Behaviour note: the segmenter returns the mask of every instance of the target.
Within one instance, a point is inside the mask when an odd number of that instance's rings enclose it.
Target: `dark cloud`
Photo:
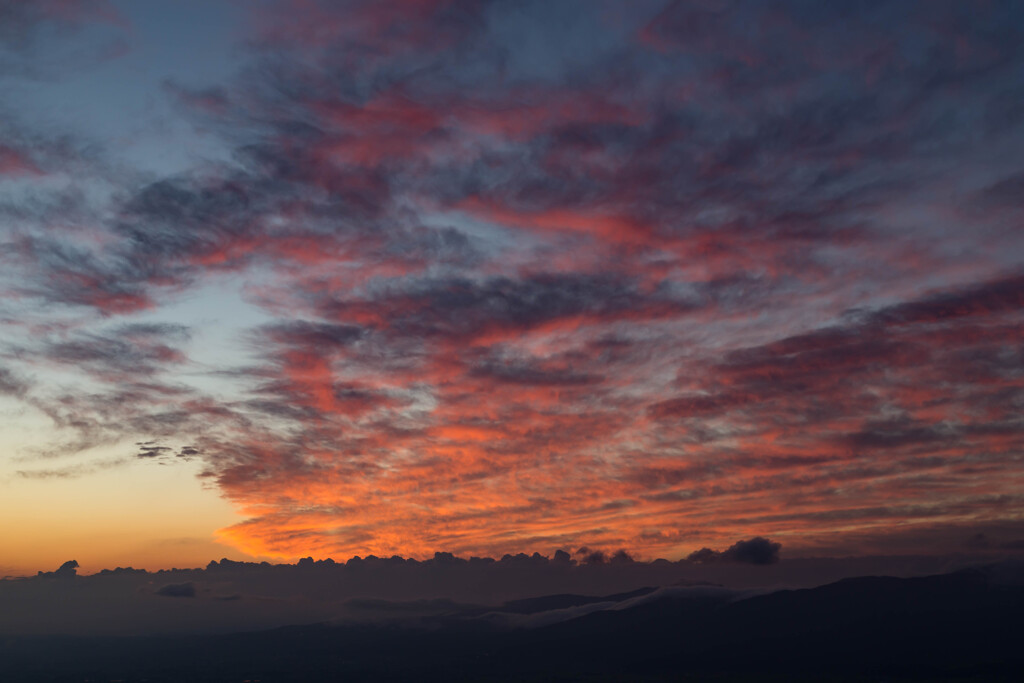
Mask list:
[[[704,547],[691,553],[687,556],[687,560],[696,563],[704,563],[713,562],[719,559],[720,553],[709,548]]]
[[[700,564],[719,562],[728,562],[753,565],[768,565],[778,563],[781,544],[759,536],[751,539],[738,541],[724,551],[716,551],[705,547],[691,553],[687,557],[688,561]]]
[[[614,552],[609,561],[614,564],[626,564],[634,561],[633,557],[625,550],[621,549]]]
[[[261,333],[267,338],[275,343],[300,349],[311,348],[321,352],[328,352],[337,348],[346,346],[357,341],[363,336],[364,332],[359,326],[351,325],[304,321],[293,321],[285,323],[280,323],[264,328]]]
[[[73,579],[77,577],[77,570],[80,566],[78,562],[73,559],[62,564],[57,570],[50,572],[45,572],[41,571],[37,572],[37,578]]]
[[[779,552],[781,548],[781,544],[762,537],[757,537],[747,540],[740,540],[721,553],[721,560],[726,561],[757,565],[773,564],[779,561]]]
[[[576,372],[570,367],[547,366],[528,358],[521,359],[497,357],[484,360],[469,371],[472,376],[504,383],[540,386],[561,386],[568,387],[594,384],[601,382],[603,377]]]
[[[861,430],[849,435],[849,444],[856,449],[883,449],[910,446],[922,446],[927,447],[938,442],[950,442],[956,439],[956,433],[953,428],[942,424],[918,423],[912,420],[893,418],[866,423]]]
[[[875,314],[876,319],[887,324],[916,324],[939,323],[962,318],[991,315],[1019,311],[1024,304],[1024,275],[1014,275],[995,280],[957,291],[940,293],[916,301],[885,308]]]
[[[1024,170],[1002,179],[988,187],[980,193],[980,199],[983,203],[1020,209],[1018,199],[1024,191]]]
[[[156,458],[171,453],[173,449],[166,446],[158,445],[154,442],[140,442],[135,444],[138,448],[138,452],[135,457],[142,458]]]
[[[341,319],[356,315],[379,315],[380,319],[372,324],[392,333],[412,337],[450,336],[470,341],[481,334],[505,332],[509,334],[522,333],[543,324],[566,318],[582,317],[596,320],[642,320],[676,315],[700,307],[686,297],[673,297],[670,293],[647,295],[640,291],[638,283],[620,277],[583,274],[559,274],[551,273],[523,279],[493,278],[478,282],[466,279],[412,281],[409,287],[394,291],[384,291],[367,302],[336,300],[321,305],[324,314]]]
[[[26,292],[47,301],[70,305],[89,306],[109,315],[128,313],[152,308],[155,304],[145,285],[150,276],[143,264],[120,258],[102,259],[93,253],[77,246],[39,237],[27,237],[15,245],[22,259],[37,265],[40,277],[23,288]]]
[[[187,359],[179,346],[188,339],[188,330],[181,325],[163,324],[129,324],[120,326],[107,334],[81,334],[69,339],[52,342],[40,353],[46,360],[87,370],[98,375],[131,379],[155,374],[171,366],[184,363]]]
[[[0,394],[16,396],[23,396],[28,389],[28,384],[23,380],[17,376],[10,370],[0,366]]]
[[[570,554],[564,550],[559,549],[555,551],[553,558],[553,562],[564,564],[568,564],[574,562],[571,558]]]
[[[161,587],[156,591],[156,595],[167,597],[182,598],[192,598],[196,597],[196,589],[194,584],[189,582],[178,584],[168,584]]]

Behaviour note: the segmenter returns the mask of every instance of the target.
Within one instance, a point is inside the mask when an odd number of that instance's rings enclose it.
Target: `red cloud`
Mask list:
[[[11,176],[40,176],[44,174],[35,163],[23,153],[19,151],[6,146],[0,145],[0,176],[4,175]]]

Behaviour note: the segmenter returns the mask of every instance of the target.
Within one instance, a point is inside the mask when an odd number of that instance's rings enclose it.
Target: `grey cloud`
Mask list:
[[[737,542],[722,553],[722,560],[746,564],[761,565],[773,564],[779,562],[779,552],[781,548],[781,544],[762,537],[756,537],[751,539]]]
[[[751,539],[738,541],[727,549],[720,552],[705,547],[688,555],[687,561],[701,564],[717,562],[727,562],[754,565],[768,565],[778,563],[781,544],[759,536]]]
[[[29,386],[27,382],[19,377],[9,369],[0,366],[0,395],[8,395],[17,397],[21,397],[25,395]]]
[[[473,366],[470,371],[471,376],[494,380],[502,383],[519,384],[533,386],[553,386],[568,387],[592,385],[602,381],[603,376],[582,372],[578,372],[569,367],[545,367],[544,365],[528,359],[508,359],[500,358],[489,358]]]
[[[154,374],[170,366],[181,364],[186,358],[178,346],[188,338],[188,330],[184,326],[165,324],[147,324],[143,325],[125,325],[105,334],[94,334],[80,333],[67,340],[52,342],[36,353],[51,361],[83,368],[100,375],[109,374],[133,378]]]
[[[336,299],[323,302],[320,308],[329,317],[343,321],[350,312],[372,309],[383,314],[381,324],[385,330],[397,334],[470,338],[489,329],[528,330],[542,323],[576,315],[590,315],[614,320],[618,316],[629,318],[652,318],[683,313],[700,308],[700,304],[689,299],[660,293],[643,294],[635,282],[616,276],[552,273],[516,280],[498,277],[477,281],[461,278],[415,280],[401,287],[375,292],[369,301]]]
[[[135,443],[138,448],[137,458],[157,458],[170,453],[174,450],[166,446],[158,445],[154,442],[145,442]]]
[[[180,598],[196,598],[196,590],[195,585],[191,582],[177,584],[168,584],[161,587],[156,591],[156,595],[167,597]]]
[[[90,475],[100,471],[121,467],[129,463],[131,459],[123,458],[112,458],[108,459],[83,463],[56,468],[25,470],[17,470],[16,475],[21,478],[42,480],[49,479],[72,479]]]

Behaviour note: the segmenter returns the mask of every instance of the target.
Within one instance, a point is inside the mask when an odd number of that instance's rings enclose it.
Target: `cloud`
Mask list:
[[[7,146],[0,146],[0,175],[13,176],[21,176],[25,175],[32,176],[42,174],[40,170],[26,153]]]
[[[16,375],[10,370],[0,366],[0,394],[5,395],[21,396],[25,394],[28,388],[27,383]]]
[[[709,548],[704,547],[691,553],[687,557],[688,561],[699,563],[704,563],[716,561],[720,557],[720,553]]]
[[[114,55],[122,54],[126,49],[124,33],[131,28],[124,16],[107,0],[83,0],[79,2],[67,2],[63,0],[43,0],[27,3],[16,0],[4,0],[0,5],[0,65],[7,76],[18,76],[42,79],[51,78],[56,74],[101,63]],[[84,36],[88,27],[107,29],[100,32],[100,39],[96,35]]]
[[[74,560],[64,562],[57,570],[50,572],[45,572],[41,571],[37,572],[37,578],[73,579],[77,577],[77,570],[80,566],[78,562]]]
[[[701,564],[715,562],[730,562],[754,565],[766,565],[778,563],[781,544],[759,536],[746,540],[738,541],[724,551],[715,551],[706,547],[691,553],[686,557],[688,561]]]
[[[45,454],[70,456],[92,446],[134,443],[130,456],[156,464],[190,459],[245,519],[219,535],[245,553],[285,558],[322,554],[514,554],[538,547],[593,548],[574,559],[584,566],[611,566],[655,553],[746,562],[775,557],[769,541],[704,552],[756,534],[787,539],[787,553],[847,542],[849,552],[896,542],[900,527],[948,529],[1007,520],[1020,482],[1022,444],[1021,240],[1010,201],[1019,178],[1019,15],[1005,2],[965,15],[951,4],[923,11],[882,2],[850,8],[682,3],[591,11],[558,4],[416,2],[389,9],[361,2],[260,3],[248,9],[247,63],[236,76],[214,83],[158,82],[159,92],[222,153],[167,175],[121,168],[117,151],[78,136],[4,122],[0,171],[14,189],[0,203],[6,225],[0,286],[6,322],[0,390],[51,419],[58,435]],[[217,343],[227,363],[204,365],[212,334],[177,321],[198,295],[237,286],[261,322]],[[25,30],[25,50],[51,28],[117,23],[106,3],[17,5],[0,5]],[[79,476],[98,466],[79,462],[20,474],[37,478]],[[963,542],[951,532],[927,536],[946,548]]]
[[[158,445],[153,442],[141,442],[134,444],[139,447],[136,457],[141,458],[157,458],[173,451],[170,447]]]
[[[0,6],[0,15],[3,19],[3,30],[0,34],[3,43],[16,47],[24,47],[35,38],[34,33],[38,31],[45,22],[50,22],[70,28],[76,28],[89,22],[103,22],[123,25],[124,21],[107,0],[87,0],[71,3],[60,0],[43,0],[29,4],[13,0],[5,0]]]
[[[196,589],[194,584],[189,582],[178,584],[168,584],[161,587],[156,591],[156,595],[167,597],[180,598],[192,598],[196,597]]]
[[[955,319],[990,315],[1019,310],[1024,300],[1024,275],[1011,275],[957,291],[938,293],[913,302],[891,306],[876,313],[875,318],[887,324],[910,324],[937,323]]]
[[[722,560],[748,564],[760,565],[773,564],[779,561],[779,552],[782,544],[774,542],[762,537],[756,537],[751,539],[738,541],[722,553]]]
[[[72,365],[98,375],[109,377],[111,381],[136,379],[141,376],[153,375],[172,365],[185,362],[185,355],[177,346],[188,339],[188,330],[182,326],[170,324],[129,324],[120,326],[108,334],[83,334],[51,343],[42,352],[43,357],[55,364]]]
[[[125,458],[110,458],[107,459],[52,468],[24,470],[18,470],[15,474],[20,478],[41,480],[50,479],[73,479],[89,475],[98,472],[123,466],[131,461]]]

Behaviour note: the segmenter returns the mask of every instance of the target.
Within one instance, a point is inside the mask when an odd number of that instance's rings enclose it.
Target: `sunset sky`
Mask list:
[[[75,557],[86,574],[108,567],[195,567],[219,557],[292,561],[302,557],[489,555],[586,547],[673,559],[759,535],[780,543],[787,557],[1024,550],[1024,4],[1014,1],[945,2],[445,0],[0,0],[0,576],[54,568]]]

